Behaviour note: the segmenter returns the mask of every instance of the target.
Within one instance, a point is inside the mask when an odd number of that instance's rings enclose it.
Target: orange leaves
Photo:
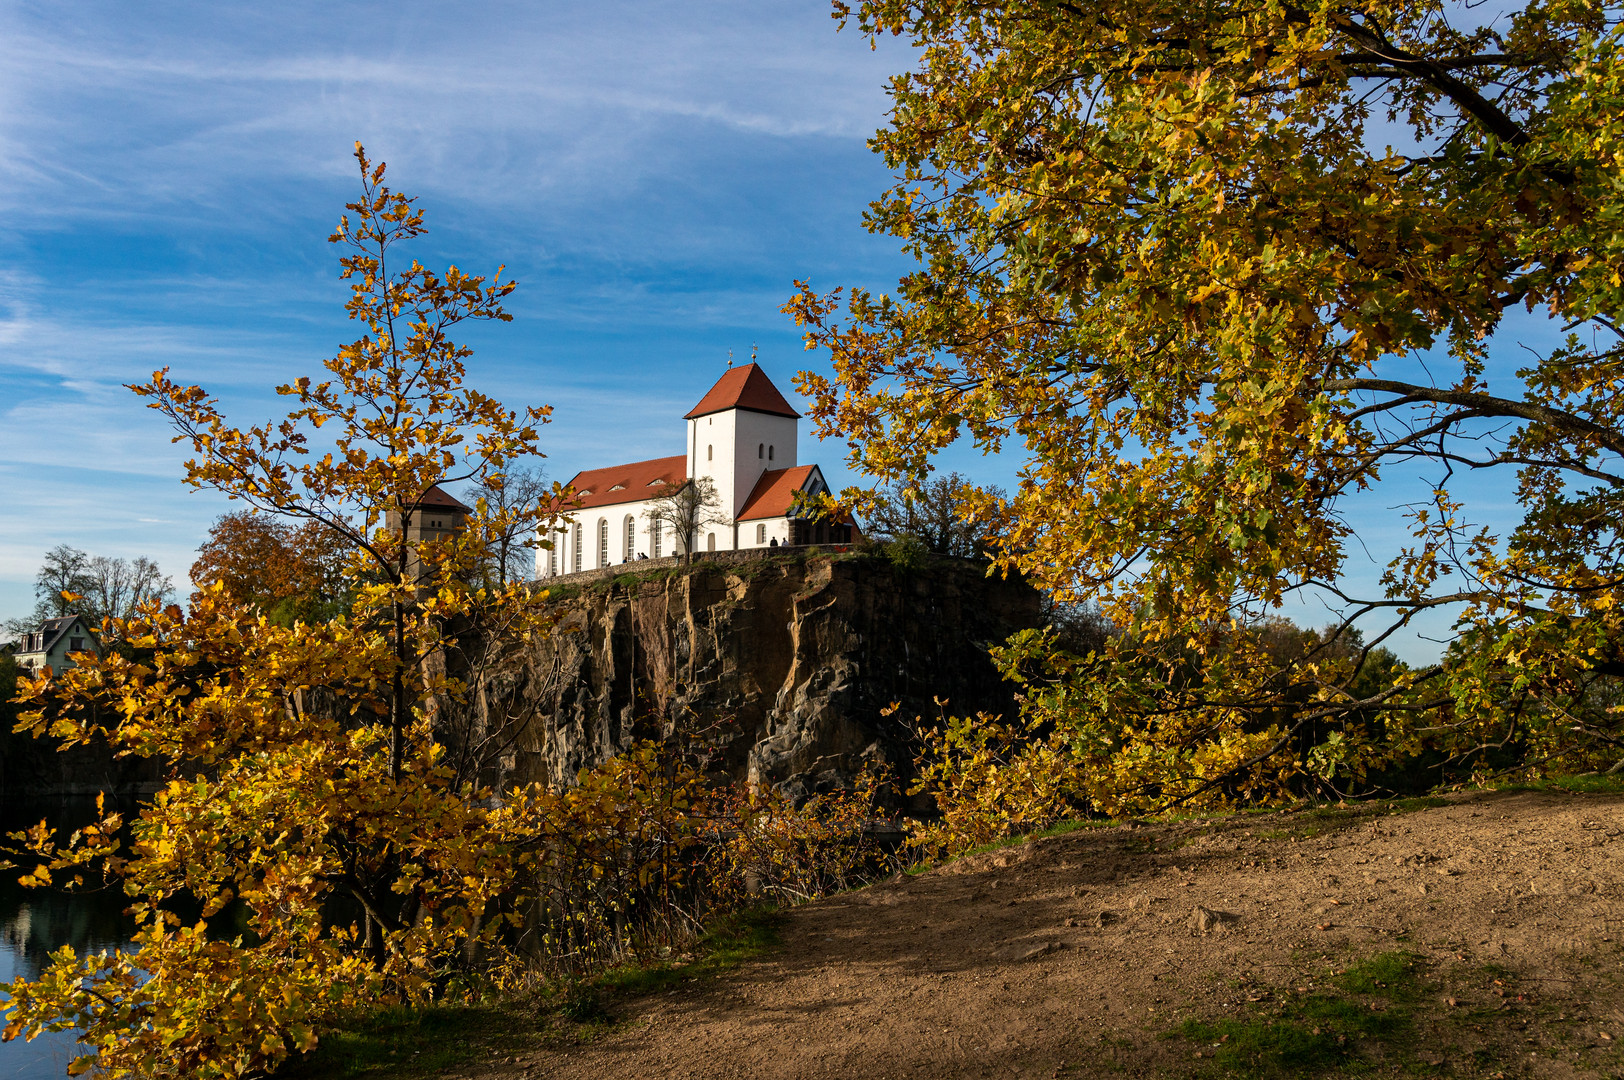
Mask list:
[[[9,986],[12,1033],[78,1024],[108,1073],[164,1077],[238,1077],[272,1070],[287,1054],[308,1051],[337,1014],[364,1005],[425,999],[483,955],[506,965],[501,937],[532,841],[547,825],[533,813],[554,803],[518,794],[505,808],[481,787],[514,731],[475,722],[465,679],[506,643],[548,630],[551,617],[523,586],[484,587],[480,577],[494,538],[552,524],[555,503],[477,508],[464,527],[422,537],[420,502],[431,488],[485,475],[532,454],[545,408],[514,411],[462,384],[468,350],[448,338],[465,320],[498,320],[513,283],[448,270],[443,279],[419,264],[385,279],[385,253],[424,229],[412,200],[382,187],[383,170],[357,149],[364,190],[333,235],[351,291],[347,310],[365,331],[325,364],[327,378],[300,377],[277,389],[294,407],[283,419],[234,428],[202,388],[176,384],[165,369],[134,389],[194,447],[185,482],[217,489],[261,512],[223,517],[200,553],[189,610],[146,608],[121,628],[126,646],[22,686],[26,725],[73,743],[105,738],[117,753],[155,758],[170,778],[118,842],[120,821],[112,815],[59,845],[47,828],[15,838],[39,885],[97,869],[136,901],[139,958],[57,956],[39,980]],[[163,904],[183,892],[202,899],[205,923],[184,927]],[[229,941],[209,933],[228,917],[235,927]]]

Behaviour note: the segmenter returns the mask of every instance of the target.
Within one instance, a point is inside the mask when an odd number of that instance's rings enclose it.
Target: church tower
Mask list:
[[[729,369],[686,416],[688,433],[687,474],[691,477],[711,477],[720,500],[722,512],[735,521],[764,473],[796,467],[798,415],[758,365],[753,363]]]

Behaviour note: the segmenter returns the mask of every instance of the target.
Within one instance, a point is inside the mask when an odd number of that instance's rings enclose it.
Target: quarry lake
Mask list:
[[[128,902],[121,892],[113,891],[71,897],[50,889],[25,889],[17,884],[18,871],[0,872],[0,983],[37,977],[52,951],[68,943],[80,954],[117,948],[127,941],[134,926],[121,914]],[[82,1053],[72,1031],[0,1044],[0,1076],[10,1080],[54,1080],[66,1076],[68,1061]],[[56,802],[45,805],[11,805],[0,808],[0,831],[10,831],[37,823],[42,816],[69,829],[93,818],[94,804]],[[0,991],[0,1009],[5,1005],[5,995]]]

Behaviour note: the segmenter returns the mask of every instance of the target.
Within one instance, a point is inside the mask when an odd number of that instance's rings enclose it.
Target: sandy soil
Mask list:
[[[1424,989],[1406,1045],[1374,1047],[1374,1071],[1460,1076],[1624,1076],[1624,909],[1624,797],[1524,792],[1453,797],[1446,806],[1400,813],[1362,809],[1319,815],[1274,815],[1080,831],[970,858],[934,871],[798,908],[786,917],[781,949],[708,983],[615,1005],[620,1027],[592,1044],[543,1051],[473,1071],[477,1079],[918,1077],[1218,1076],[1213,1049],[1176,1033],[1186,1018],[1238,1018],[1330,988],[1348,963],[1397,949],[1417,954]],[[1200,918],[1199,908],[1239,916],[1234,922]]]

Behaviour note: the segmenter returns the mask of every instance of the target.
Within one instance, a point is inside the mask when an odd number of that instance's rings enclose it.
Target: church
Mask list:
[[[569,481],[577,500],[550,548],[537,550],[537,577],[555,577],[634,561],[684,554],[682,539],[669,524],[650,515],[656,500],[677,492],[692,478],[709,478],[720,503],[695,537],[695,550],[713,552],[816,543],[846,543],[852,539],[853,526],[796,517],[797,495],[815,496],[829,490],[817,464],[799,465],[797,440],[799,415],[755,362],[728,370],[686,415],[686,445],[684,454],[583,471]]]

